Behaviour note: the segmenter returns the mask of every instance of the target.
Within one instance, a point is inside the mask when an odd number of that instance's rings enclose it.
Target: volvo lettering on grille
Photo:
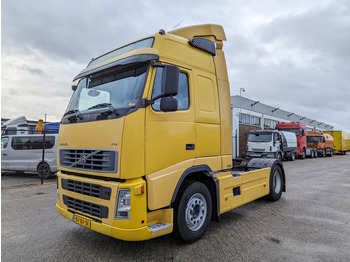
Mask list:
[[[82,155],[79,160],[78,160],[70,165],[69,167],[73,167],[79,164],[82,164],[86,162],[86,160],[99,153],[102,150],[96,150],[88,154]]]

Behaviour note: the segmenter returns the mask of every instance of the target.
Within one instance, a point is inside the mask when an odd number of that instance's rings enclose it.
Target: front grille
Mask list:
[[[261,149],[253,148],[251,149],[255,152],[265,152],[265,149]]]
[[[63,200],[64,204],[73,209],[84,213],[90,215],[101,218],[107,218],[108,216],[108,207],[103,206],[84,201],[63,195]]]
[[[117,168],[118,152],[117,150],[81,149],[60,149],[59,153],[60,159],[60,165],[64,167],[75,169],[90,171],[99,172],[117,172]]]
[[[107,200],[110,200],[111,192],[111,188],[107,187],[104,187],[100,185],[83,182],[67,179],[62,179],[61,181],[62,187],[63,189],[77,193],[86,195]]]

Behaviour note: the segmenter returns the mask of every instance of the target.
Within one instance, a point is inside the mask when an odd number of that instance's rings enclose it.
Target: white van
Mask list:
[[[43,143],[43,134],[40,135],[5,135],[1,137],[1,170],[4,171],[31,172],[38,172],[39,177],[43,176],[45,178],[51,177],[53,175],[57,172],[57,146],[58,134],[49,134],[45,135],[45,156],[44,163],[42,163]]]

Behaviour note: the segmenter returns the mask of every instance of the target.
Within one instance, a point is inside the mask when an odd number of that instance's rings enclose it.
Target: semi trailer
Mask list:
[[[222,213],[264,196],[274,201],[278,200],[286,189],[283,164],[277,159],[253,159],[246,165],[232,158],[232,129],[230,91],[223,47],[226,36],[221,25],[208,24],[181,28],[167,33],[163,31],[117,48],[92,60],[85,69],[74,78],[79,84],[72,86],[74,93],[60,124],[58,152],[57,199],[56,208],[62,216],[87,228],[122,240],[133,241],[146,240],[170,233],[187,242],[193,242],[202,237],[211,220],[219,221]]]
[[[346,152],[350,151],[350,133],[343,131],[325,131],[324,133],[332,136],[334,140],[334,145],[333,147],[334,153],[338,154],[342,154],[345,155],[346,153]]]

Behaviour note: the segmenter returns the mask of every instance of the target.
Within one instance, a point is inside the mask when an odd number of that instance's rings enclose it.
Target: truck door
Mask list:
[[[281,142],[279,138],[279,136],[277,132],[276,131],[273,135],[273,148],[272,152],[276,152],[281,149]]]
[[[146,108],[146,132],[145,136],[146,154],[146,174],[150,174],[157,171],[191,159],[195,159],[195,152],[196,148],[195,141],[195,117],[192,96],[192,82],[191,71],[180,68],[179,85],[178,95],[174,97],[178,102],[178,110],[171,112],[164,112],[160,111],[160,99],[156,99],[154,103]],[[153,83],[151,85],[149,97],[155,97],[160,94],[161,86],[162,67],[153,68]]]

